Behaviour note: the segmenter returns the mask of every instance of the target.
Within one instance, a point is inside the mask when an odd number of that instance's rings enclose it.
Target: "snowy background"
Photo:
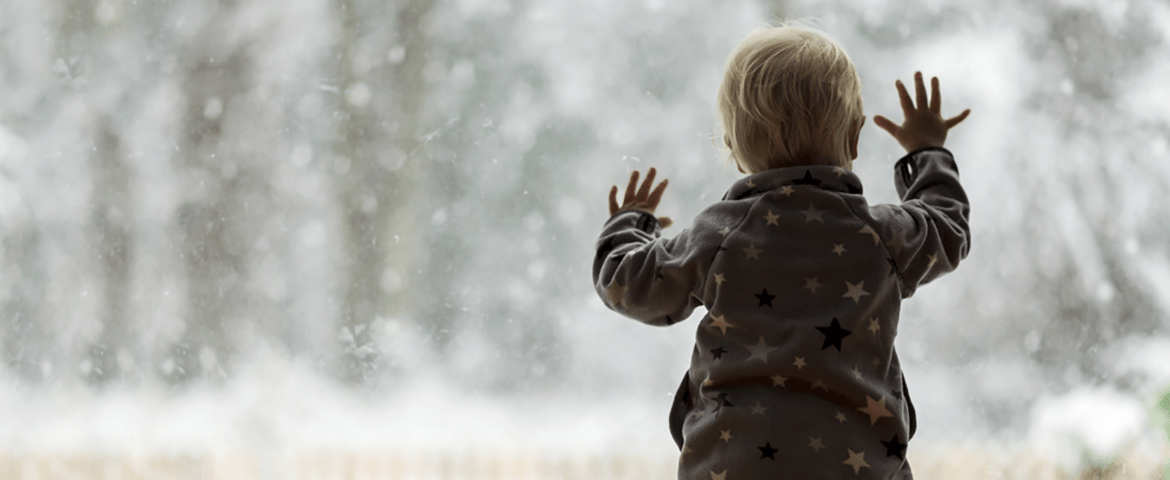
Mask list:
[[[684,226],[739,176],[720,157],[714,99],[726,55],[750,29],[779,18],[807,18],[843,43],[863,76],[866,112],[900,118],[893,82],[920,71],[941,77],[944,112],[974,111],[949,137],[972,202],[973,250],[959,271],[923,289],[905,304],[898,345],[920,418],[911,454],[958,446],[1010,456],[1033,451],[1069,473],[1138,454],[1161,461],[1168,450],[1153,407],[1170,383],[1170,136],[1170,4],[1152,0],[874,0],[722,0],[718,1],[614,0],[0,0],[0,417],[0,460],[62,455],[239,454],[264,459],[262,473],[278,479],[297,451],[395,452],[408,463],[429,453],[607,458],[625,451],[670,463],[674,450],[665,421],[671,395],[689,361],[694,320],[666,330],[647,327],[607,311],[590,287],[589,268],[609,186],[653,165],[672,181],[660,211]],[[872,202],[895,202],[891,166],[903,152],[872,123],[863,130],[857,170]]]

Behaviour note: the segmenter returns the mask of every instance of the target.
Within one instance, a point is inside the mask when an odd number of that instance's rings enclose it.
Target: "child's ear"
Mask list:
[[[866,117],[863,116],[855,122],[850,133],[850,159],[854,160],[858,158],[858,148],[861,130],[865,123]]]

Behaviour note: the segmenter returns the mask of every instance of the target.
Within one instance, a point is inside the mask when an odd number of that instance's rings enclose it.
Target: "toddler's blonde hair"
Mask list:
[[[731,159],[746,173],[755,173],[777,167],[812,164],[851,165],[851,133],[856,123],[864,119],[860,77],[845,51],[824,34],[806,26],[787,24],[781,26],[761,28],[749,34],[729,56],[718,95],[717,105]]]

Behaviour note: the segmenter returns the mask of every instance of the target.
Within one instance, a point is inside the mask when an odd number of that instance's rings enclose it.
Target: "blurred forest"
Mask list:
[[[522,0],[0,0],[0,379],[37,386],[81,381],[94,388],[159,383],[177,387],[227,381],[261,346],[310,363],[321,374],[358,389],[391,390],[421,375],[485,393],[647,389],[657,402],[684,370],[693,325],[654,331],[605,311],[590,287],[588,268],[609,188],[633,170],[655,166],[672,180],[663,209],[683,226],[737,177],[720,158],[714,98],[725,56],[751,28],[781,18],[807,18],[843,42],[864,77],[867,115],[898,116],[893,82],[920,69],[942,79],[945,111],[974,110],[950,138],[973,204],[974,249],[965,265],[906,303],[899,344],[920,411],[970,411],[968,423],[1002,430],[1025,422],[1035,399],[1081,388],[1105,388],[1141,399],[1169,383],[1170,227],[1168,136],[1170,129],[1170,5],[1156,1],[735,0],[713,2]],[[898,146],[871,124],[863,132],[859,171],[872,202],[896,202],[890,177]]]

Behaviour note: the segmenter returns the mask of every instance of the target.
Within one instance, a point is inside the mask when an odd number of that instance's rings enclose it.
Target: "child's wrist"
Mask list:
[[[908,153],[919,150],[929,148],[940,148],[944,147],[944,141],[931,141],[927,141],[909,142],[902,144]]]
[[[654,210],[649,210],[644,208],[630,207],[625,207],[619,209],[614,215],[620,214],[626,212],[638,212],[647,214],[654,217],[655,213]]]

